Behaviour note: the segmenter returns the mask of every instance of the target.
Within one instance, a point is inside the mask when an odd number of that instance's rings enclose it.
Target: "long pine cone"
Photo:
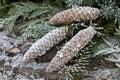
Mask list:
[[[92,37],[96,34],[96,32],[94,28],[90,26],[90,27],[87,28],[78,32],[71,40],[64,45],[60,51],[59,50],[53,59],[52,59],[50,63],[46,69],[46,72],[50,73],[51,72],[55,71],[59,69],[65,64],[69,61],[83,48],[87,45],[90,40],[91,42]]]
[[[22,60],[23,64],[24,63],[36,58],[37,56],[41,56],[45,54],[46,52],[47,51],[52,47],[57,44],[65,38],[67,33],[68,29],[67,27],[61,27],[56,29],[55,29],[51,31],[45,35],[40,39],[37,40],[29,49],[25,54]]]
[[[98,8],[88,7],[79,7],[77,8],[73,8],[65,10],[59,13],[58,13],[49,20],[49,24],[52,25],[59,26],[65,24],[69,24],[75,21],[84,21],[93,20],[97,18],[100,14],[100,10]]]

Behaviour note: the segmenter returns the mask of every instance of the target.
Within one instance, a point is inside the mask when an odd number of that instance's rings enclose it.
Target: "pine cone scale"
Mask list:
[[[87,20],[91,19],[92,21],[92,16],[96,16],[91,14],[91,16],[84,7],[84,12],[87,14],[84,14],[84,16],[86,19]],[[91,10],[91,12],[92,12],[92,11]],[[88,17],[85,17],[86,16]]]

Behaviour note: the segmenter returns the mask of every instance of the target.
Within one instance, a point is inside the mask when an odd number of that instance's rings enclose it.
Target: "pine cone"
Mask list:
[[[40,39],[35,42],[29,49],[25,54],[22,61],[23,63],[27,62],[32,59],[36,58],[37,56],[41,56],[45,54],[46,52],[47,51],[52,47],[57,44],[65,38],[67,33],[68,29],[67,27],[60,27],[62,28],[58,28],[51,31],[44,36]]]
[[[80,31],[68,42],[64,45],[66,46],[63,46],[61,50],[57,52],[56,56],[54,57],[46,69],[46,72],[49,72],[47,73],[55,71],[59,69],[65,64],[73,58],[80,50],[81,49],[85,47],[88,43],[90,41],[91,41],[92,38],[96,32],[94,28],[92,27],[87,27],[89,28]]]
[[[99,15],[100,14],[100,10],[96,8],[88,7],[80,7],[76,8],[73,8],[65,10],[57,14],[49,20],[49,24],[52,25],[58,26],[61,25],[65,24],[69,24],[75,21],[85,21],[92,20],[96,19]]]

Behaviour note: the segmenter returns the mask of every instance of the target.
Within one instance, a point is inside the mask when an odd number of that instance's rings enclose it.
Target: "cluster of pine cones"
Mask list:
[[[60,51],[59,50],[51,61],[46,69],[46,72],[52,72],[58,70],[69,61],[83,48],[84,48],[96,33],[95,29],[93,27],[89,26],[89,27],[85,29],[80,31],[69,41],[62,47]],[[35,42],[29,49],[25,54],[22,61],[25,62],[27,62],[31,60],[32,59],[36,58],[37,56],[41,56],[45,54],[48,50],[60,42],[64,39],[65,39],[68,32],[68,27],[59,27],[61,28],[57,28],[51,31],[45,35],[40,39]],[[68,9],[57,14],[49,20],[49,24],[51,25],[58,26],[63,25],[70,24],[75,21],[87,21],[96,19],[100,14],[100,10],[96,8],[88,7],[77,7],[79,8],[74,8]]]

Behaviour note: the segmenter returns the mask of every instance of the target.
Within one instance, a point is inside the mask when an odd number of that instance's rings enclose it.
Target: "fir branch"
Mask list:
[[[66,2],[64,3],[66,3],[68,8],[74,7],[78,7],[83,4],[83,1],[85,0],[66,0]]]
[[[6,34],[8,34],[12,31],[16,21],[17,18],[18,20],[19,15],[16,15],[12,16],[8,17],[10,18],[3,19],[1,22],[3,26],[4,24],[4,31],[2,31]]]
[[[96,57],[96,56],[109,55],[109,54],[118,53],[120,51],[119,48],[117,47],[119,45],[119,38],[117,38],[115,35],[114,37],[106,37],[106,40],[103,40],[104,42],[100,42],[99,45],[97,46],[96,51],[94,55]],[[106,41],[107,41],[107,43],[109,43],[110,46],[109,46],[106,44]],[[105,42],[105,43],[104,42]]]
[[[13,13],[13,16],[15,14],[19,14],[28,16],[29,14],[29,13],[38,8],[38,5],[34,4],[36,3],[29,2],[23,3],[19,2],[21,3],[12,3],[11,6],[15,6],[13,8],[15,7],[16,11],[17,12]],[[10,14],[12,15],[12,13]]]
[[[22,33],[26,27],[27,28],[29,25],[34,24],[35,24],[39,23],[43,20],[45,19],[37,19],[33,20],[32,18],[32,20],[25,22],[24,23],[20,25],[19,29],[20,29]],[[23,30],[23,31],[22,32],[22,30]]]
[[[120,63],[120,55],[118,59],[114,58],[116,57],[110,56],[107,58],[104,59],[115,63]]]
[[[106,48],[106,49],[99,51],[94,54],[94,56],[97,56],[100,55],[98,56],[102,55],[100,56],[105,55],[110,55],[111,54],[120,52],[120,48],[115,48],[117,49],[113,48]]]
[[[31,15],[27,18],[30,19],[35,18],[43,14],[45,14],[49,12],[48,7],[47,9],[45,8],[42,9],[40,8],[35,10],[30,14]]]
[[[100,9],[101,11],[101,15],[108,20],[109,19],[111,19],[114,14],[114,11],[115,1],[111,0],[101,0],[101,3],[98,5],[102,8]]]
[[[11,11],[7,13],[9,14],[7,15],[11,15],[7,18],[2,20],[2,22],[1,22],[4,26],[5,31],[3,31],[7,34],[8,34],[13,30],[13,26],[14,27],[17,20],[19,16],[28,16],[29,15],[29,11],[30,12],[35,9],[36,9],[36,8],[35,4],[31,3],[14,3],[11,5],[15,6],[9,10]],[[33,7],[30,7],[31,6]],[[14,13],[11,13],[12,12]]]
[[[30,2],[25,3],[17,2],[16,3],[12,3],[11,6],[11,7],[8,12],[8,16],[10,17],[1,20],[1,22],[4,26],[4,31],[7,35],[8,34],[13,30],[13,26],[14,28],[17,27],[15,24],[20,25],[19,28],[21,31],[19,32],[24,33],[26,33],[22,35],[23,37],[20,42],[22,41],[22,42],[29,37],[30,37],[30,35],[33,37],[33,35],[31,35],[32,34],[29,30],[28,32],[29,28],[32,30],[40,30],[38,29],[40,28],[36,29],[33,27],[31,26],[36,26],[35,24],[39,23],[40,24],[44,26],[43,23],[40,22],[43,20],[45,20],[49,18],[48,13],[49,12],[53,9],[52,7],[38,6],[40,5]],[[36,38],[34,33],[34,38],[35,40],[35,38],[38,39],[37,36],[38,38],[37,32],[39,31],[36,31]],[[37,19],[37,18],[41,18],[42,19]],[[44,35],[44,34],[45,33],[41,34]],[[23,30],[25,29],[26,31]],[[46,31],[47,32],[49,29]],[[46,16],[43,16],[44,15]],[[39,16],[41,17],[38,17]],[[51,27],[50,28],[51,30]]]
[[[111,42],[111,48],[110,46],[108,47],[104,44],[100,43],[100,45],[98,45],[98,46],[95,53],[94,52],[94,57],[96,57],[99,56],[97,57],[104,56],[105,60],[107,60],[115,63],[117,67],[118,66],[119,68],[120,63],[119,65],[120,53],[120,49],[119,44],[120,46],[119,42],[119,38],[118,38],[114,36],[115,37],[109,37],[107,38],[109,42],[110,44]]]

